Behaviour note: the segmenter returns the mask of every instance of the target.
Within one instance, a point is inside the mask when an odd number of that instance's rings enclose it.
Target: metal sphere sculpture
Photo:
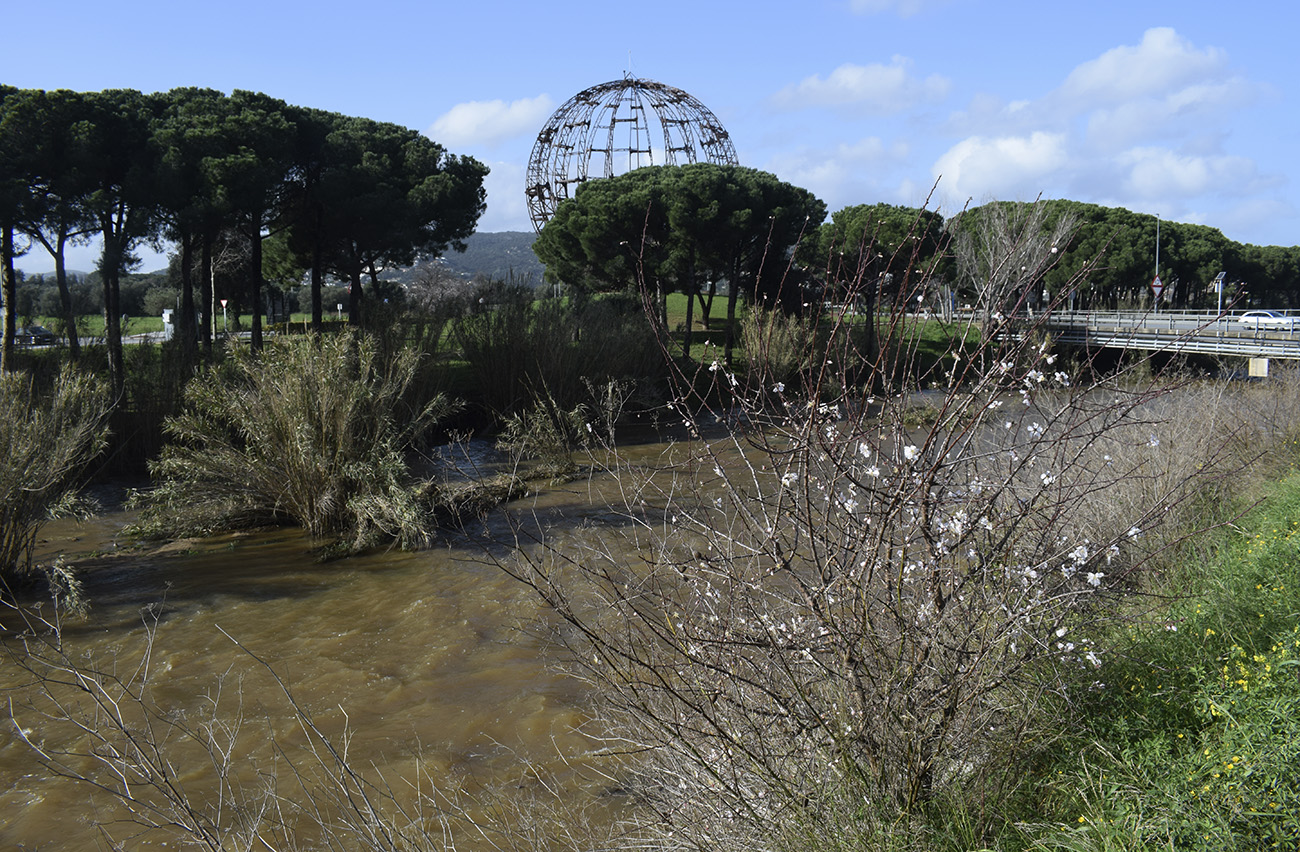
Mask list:
[[[593,178],[612,177],[643,166],[688,164],[701,161],[724,165],[737,165],[737,157],[729,135],[715,115],[699,101],[682,90],[650,80],[629,77],[601,84],[578,93],[553,113],[540,132],[533,147],[526,175],[526,193],[530,219],[538,232],[554,214],[560,202],[572,196],[579,184]]]

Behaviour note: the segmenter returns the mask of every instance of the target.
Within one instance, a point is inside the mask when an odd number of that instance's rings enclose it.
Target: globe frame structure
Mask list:
[[[715,114],[687,92],[655,81],[628,76],[594,86],[574,95],[550,116],[534,143],[526,174],[526,193],[529,216],[536,231],[540,232],[562,201],[572,197],[580,184],[591,179],[612,177],[644,166],[685,164],[704,161],[721,165],[739,164],[731,138]]]

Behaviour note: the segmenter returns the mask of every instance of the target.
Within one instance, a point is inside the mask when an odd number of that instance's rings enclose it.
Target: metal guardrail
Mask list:
[[[1300,360],[1300,322],[1292,329],[1280,330],[1247,327],[1238,323],[1234,315],[1221,315],[1211,312],[1175,312],[1139,313],[1082,311],[1054,311],[1041,322],[1059,341],[1078,345],[1187,353]]]

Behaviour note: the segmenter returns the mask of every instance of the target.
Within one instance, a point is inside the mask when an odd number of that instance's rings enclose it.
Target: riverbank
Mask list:
[[[1048,758],[1026,782],[1022,810],[1010,815],[1017,827],[1007,848],[1126,851],[1155,850],[1300,849],[1300,597],[1300,475],[1291,472],[1261,488],[1258,504],[1196,548],[1203,557],[1180,565],[1127,630],[1098,640],[1106,649],[1093,688],[1062,709],[1063,729],[1055,731]]]
[[[208,815],[215,801],[264,802],[302,814],[337,805],[338,762],[319,788],[268,791],[248,779],[292,778],[347,742],[348,766],[374,783],[382,823],[427,844],[430,823],[411,819],[411,808],[442,808],[439,820],[478,817],[478,792],[520,790],[512,818],[539,819],[564,834],[588,830],[580,815],[605,807],[636,816],[647,833],[663,828],[643,804],[688,790],[680,804],[726,815],[733,793],[805,784],[801,798],[758,813],[755,823],[837,834],[814,846],[927,850],[1113,849],[1114,837],[1081,832],[1122,819],[1085,795],[1105,756],[1123,752],[1133,730],[1108,719],[1159,716],[1122,689],[1131,660],[1161,659],[1143,642],[1236,632],[1175,619],[1170,599],[1192,607],[1245,568],[1205,565],[1245,523],[1257,484],[1290,465],[1296,383],[1074,391],[1064,379],[1010,362],[980,394],[952,391],[918,424],[909,398],[890,397],[869,410],[849,396],[814,406],[773,387],[756,411],[787,411],[766,430],[745,431],[745,407],[682,416],[716,431],[715,440],[623,445],[581,479],[534,489],[420,551],[370,550],[322,566],[304,535],[291,529],[228,534],[104,558],[91,577],[91,614],[62,624],[61,642],[36,645],[62,680],[36,676],[17,653],[4,673],[17,710],[1,752],[26,759],[0,768],[5,802],[31,814],[0,840],[50,845],[64,813],[107,813],[67,776],[96,767],[96,753],[131,754],[132,773],[166,762],[177,770],[191,808]],[[839,746],[838,765],[872,772],[870,741],[913,724],[913,744],[937,729],[948,750],[927,779],[918,767],[915,803],[831,811],[843,824],[786,819],[800,805],[845,806],[820,759]],[[636,686],[677,688],[678,705],[654,718],[691,722],[658,741],[629,726],[607,699],[640,672],[662,677]],[[87,706],[58,691],[93,671],[91,693],[153,721],[114,728],[77,724]],[[705,724],[737,725],[740,754],[697,750]],[[1234,646],[1198,646],[1182,652],[1189,668],[1219,674]],[[236,726],[226,768],[213,773],[210,732]],[[961,726],[941,729],[952,683],[967,689]],[[1214,752],[1213,717],[1176,731]],[[637,765],[602,752],[608,734],[637,745]],[[1015,782],[989,798],[962,794],[998,772]],[[47,778],[33,774],[26,738],[55,757]],[[920,674],[895,667],[899,648],[934,663]],[[725,764],[742,785],[720,791],[704,773]],[[1241,663],[1291,668],[1271,645]],[[872,788],[903,796],[892,762]],[[161,738],[158,752],[132,752],[141,729]],[[781,776],[797,753],[820,775]],[[674,759],[673,748],[692,749],[709,760],[693,766]],[[594,635],[608,667],[578,653]],[[1138,832],[1149,839],[1169,836],[1169,817]],[[1161,751],[1140,767],[1156,791]],[[1001,665],[968,677],[974,652]],[[767,760],[772,775],[747,775],[749,758]],[[856,683],[844,659],[872,670]],[[1168,700],[1184,709],[1193,687]],[[885,743],[906,757],[907,741]],[[160,790],[133,776],[134,789]],[[1170,669],[1158,663],[1141,682]]]

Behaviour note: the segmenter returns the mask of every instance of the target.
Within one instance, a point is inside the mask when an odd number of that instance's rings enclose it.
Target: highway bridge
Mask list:
[[[1239,314],[1219,314],[1215,312],[1136,312],[1052,311],[1042,325],[1058,342],[1096,348],[1100,347],[1183,353],[1192,353],[1265,359],[1300,360],[1300,317],[1288,328],[1263,328],[1242,323]]]

